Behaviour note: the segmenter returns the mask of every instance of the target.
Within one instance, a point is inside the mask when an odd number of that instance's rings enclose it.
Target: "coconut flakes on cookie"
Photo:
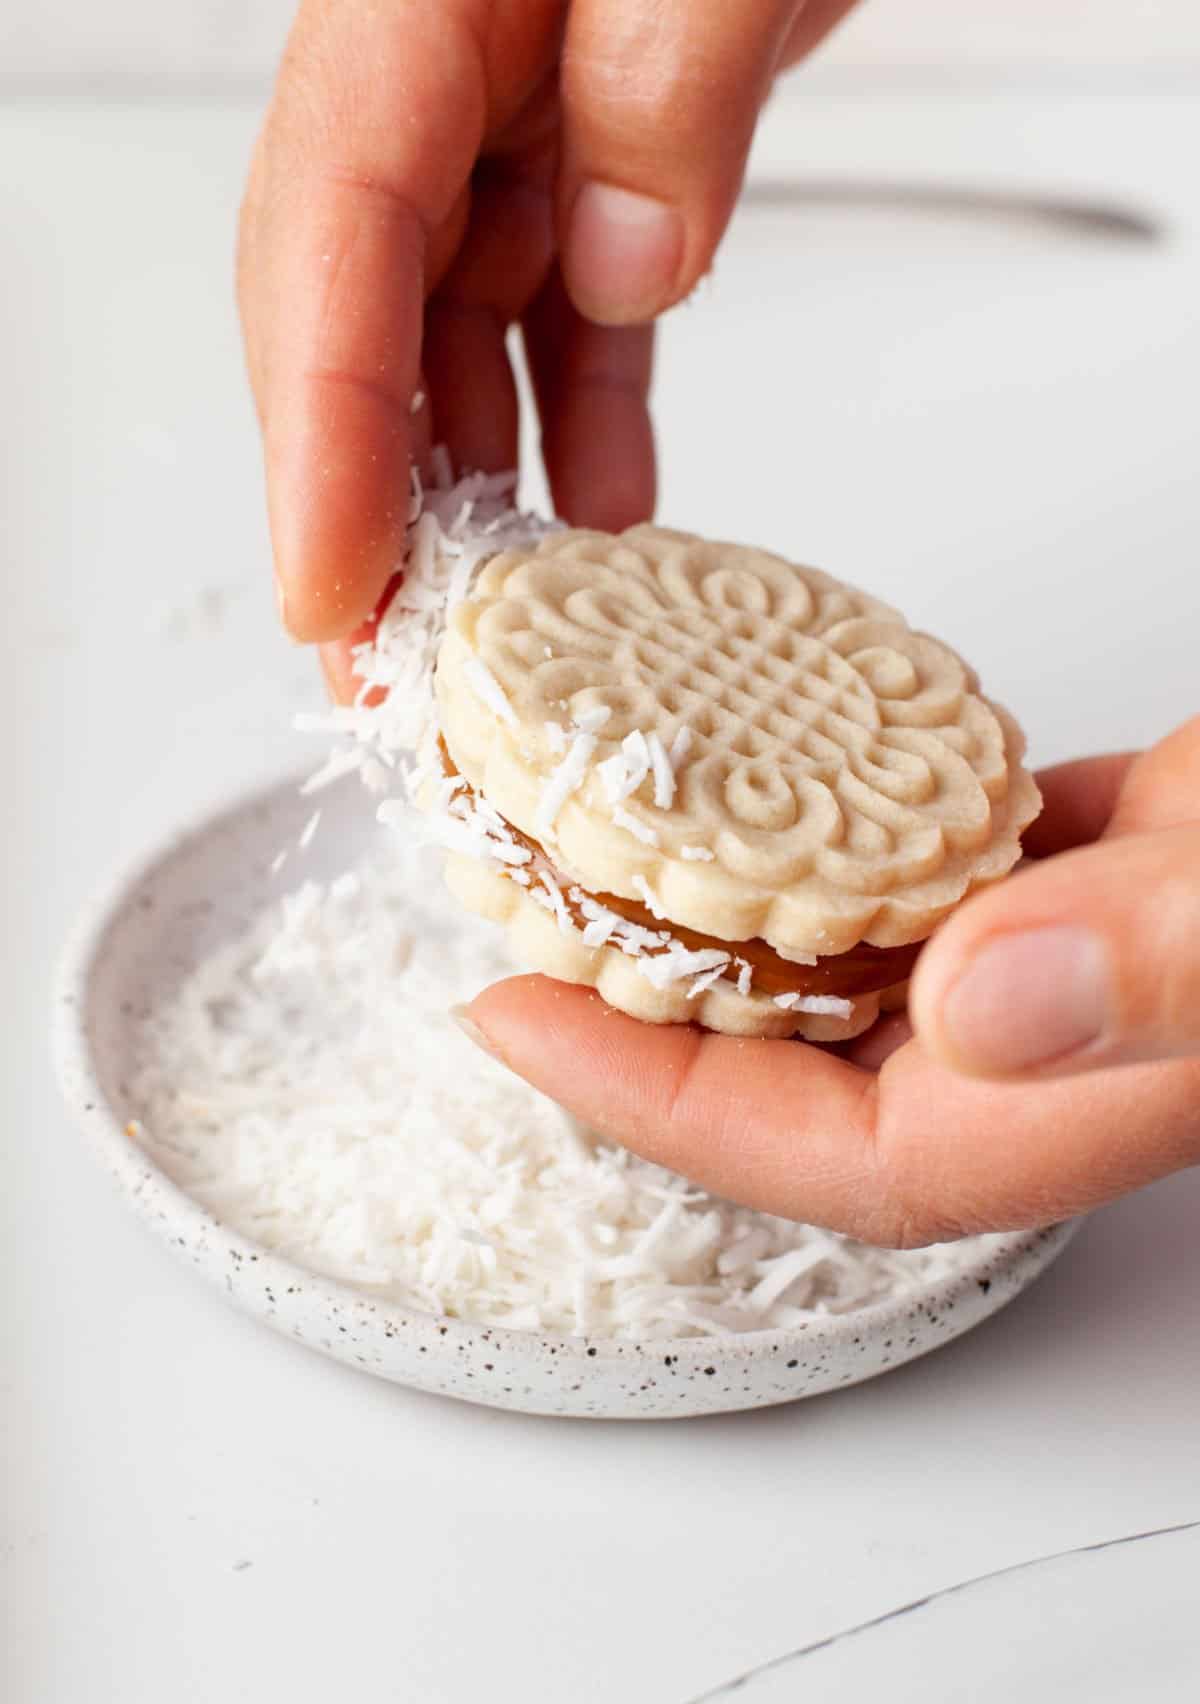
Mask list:
[[[428,835],[509,888],[504,902],[487,886],[488,915],[509,914],[536,962],[542,937],[520,920],[528,910],[554,920],[553,973],[591,984],[635,1016],[680,1022],[680,1011],[736,1033],[806,1033],[806,1024],[857,1024],[879,1001],[856,990],[881,984],[887,953],[919,939],[966,892],[1005,873],[1036,802],[1012,719],[977,696],[953,652],[911,631],[886,605],[778,558],[642,527],[621,536],[563,532],[511,508],[512,479],[475,477],[453,484],[443,454],[432,490],[415,490],[404,573],[371,639],[355,653],[362,689],[353,704],[325,721],[353,742],[312,779],[314,787],[357,767],[386,789],[380,819],[399,825],[405,800],[429,812]],[[904,834],[921,829],[920,796],[903,765],[936,764],[943,724],[948,775],[964,795],[963,825],[930,878],[914,885],[885,867],[892,842],[903,872]],[[827,839],[827,813],[872,812],[875,786],[888,833]],[[878,943],[859,950],[852,987],[834,962],[858,941]],[[649,930],[621,912],[631,891],[661,929]],[[790,904],[789,859],[806,894],[803,906]],[[798,836],[799,854],[776,858],[780,835]],[[858,671],[856,656],[889,657],[896,663]],[[821,978],[806,988],[798,969],[818,965]],[[875,858],[881,872],[861,877],[854,867]],[[809,679],[822,688],[800,715]],[[674,598],[687,610],[679,627],[671,626]],[[908,679],[893,713],[886,694]],[[593,597],[603,626],[587,626]]]

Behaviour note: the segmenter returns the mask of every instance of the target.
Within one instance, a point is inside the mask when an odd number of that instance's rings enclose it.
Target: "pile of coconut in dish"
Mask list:
[[[786,1327],[900,1296],[978,1257],[978,1242],[911,1252],[885,1251],[727,1203],[585,1132],[552,1103],[476,1052],[449,1021],[448,1008],[514,968],[495,936],[444,896],[419,823],[432,821],[434,841],[512,861],[517,848],[501,818],[450,785],[434,766],[431,674],[448,607],[467,593],[478,566],[495,550],[537,538],[545,526],[510,509],[511,481],[477,478],[453,486],[448,479],[414,503],[406,573],[372,643],[358,658],[365,689],[357,703],[307,720],[349,738],[307,786],[311,792],[354,769],[382,799],[378,815],[393,828],[365,864],[324,888],[310,881],[268,906],[248,933],[209,956],[146,1021],[130,1095],[139,1139],[173,1179],[224,1222],[302,1266],[402,1304],[506,1327],[641,1339]],[[416,817],[408,800],[431,784],[442,791],[433,819]]]
[[[147,1022],[141,1034],[141,1063],[129,1086],[143,1144],[174,1180],[225,1223],[304,1267],[405,1305],[509,1327],[645,1340],[788,1326],[892,1298],[956,1268],[979,1244],[900,1253],[870,1249],[838,1236],[729,1204],[585,1132],[553,1104],[472,1048],[449,1019],[448,1007],[513,969],[489,926],[458,911],[419,850],[405,851],[389,839],[372,863],[322,889],[312,882],[269,906],[247,935],[215,952]]]

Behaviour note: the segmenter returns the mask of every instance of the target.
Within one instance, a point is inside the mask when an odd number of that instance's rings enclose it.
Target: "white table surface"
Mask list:
[[[219,1699],[684,1703],[769,1659],[974,1575],[1050,1553],[1200,1517],[1200,1176],[1180,1177],[1096,1216],[1054,1271],[994,1322],[934,1357],[858,1390],[756,1415],[672,1425],[559,1423],[489,1412],[388,1387],[323,1360],[233,1314],[134,1225],[61,1112],[46,1050],[48,969],[73,911],[106,868],[242,783],[297,759],[288,713],[315,693],[311,662],[275,634],[251,411],[242,389],[229,279],[231,222],[254,114],[236,105],[55,106],[28,101],[0,111],[0,468],[4,573],[3,1087],[5,1178],[0,1194],[0,1695],[14,1704],[210,1704]],[[760,170],[1105,194],[1163,219],[1161,241],[1118,243],[1021,221],[805,206],[745,213],[712,288],[668,325],[661,381],[666,518],[791,548],[880,591],[963,647],[1030,726],[1036,758],[1148,739],[1196,708],[1199,209],[1191,175],[1200,123],[1187,97],[1020,97],[792,97],[770,120]]]

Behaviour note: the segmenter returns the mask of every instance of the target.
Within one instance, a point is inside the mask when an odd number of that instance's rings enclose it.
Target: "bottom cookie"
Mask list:
[[[741,992],[725,978],[692,992],[704,979],[693,976],[658,988],[639,968],[639,959],[611,945],[588,946],[577,929],[564,929],[554,911],[543,906],[531,892],[479,861],[458,853],[448,854],[445,869],[446,884],[460,902],[473,911],[506,927],[516,957],[557,980],[594,988],[609,1005],[633,1017],[651,1023],[695,1023],[719,1033],[750,1038],[797,1038],[820,1043],[846,1042],[868,1030],[880,1014],[880,994],[861,995],[852,1002],[849,1017],[786,1009],[768,995]],[[892,1007],[903,1002],[902,992],[889,990]]]

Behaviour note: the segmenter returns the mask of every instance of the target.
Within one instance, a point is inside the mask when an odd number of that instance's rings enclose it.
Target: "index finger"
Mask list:
[[[465,213],[466,187],[487,119],[487,73],[467,0],[416,11],[402,0],[365,7],[342,0],[302,6],[286,53],[243,212],[239,292],[249,364],[262,426],[276,572],[285,621],[299,640],[330,640],[347,634],[370,613],[399,554],[407,508],[411,405],[418,381],[425,274]]]
[[[1036,779],[1043,795],[1043,812],[1022,835],[1022,845],[1030,857],[1043,858],[1086,845],[1102,837],[1112,818],[1123,784],[1138,754],[1131,752],[1072,760],[1038,772]]]

